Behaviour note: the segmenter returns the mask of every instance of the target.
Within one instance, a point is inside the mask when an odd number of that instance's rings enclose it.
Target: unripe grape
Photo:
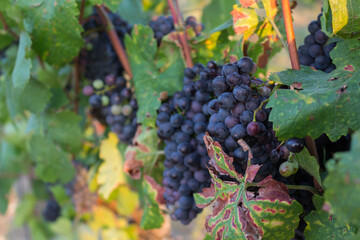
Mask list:
[[[111,113],[114,115],[120,115],[122,112],[122,107],[119,105],[112,105],[111,108]]]
[[[293,160],[292,161],[288,161],[284,162],[280,165],[279,170],[280,174],[285,177],[288,177],[294,174],[298,171],[299,166],[297,162],[298,161]]]
[[[96,89],[98,90],[101,89],[104,87],[104,82],[102,80],[98,79],[94,80],[92,84],[95,90]]]

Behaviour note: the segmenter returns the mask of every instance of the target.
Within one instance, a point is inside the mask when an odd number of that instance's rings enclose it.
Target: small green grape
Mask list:
[[[104,95],[104,96],[101,97],[102,104],[103,106],[107,106],[109,103],[110,102],[109,97]]]
[[[111,108],[111,113],[114,115],[120,115],[122,112],[122,107],[119,105],[112,105]]]
[[[92,84],[94,88],[98,90],[103,88],[104,84],[104,82],[100,79],[96,79]]]
[[[294,174],[298,171],[299,167],[298,162],[294,160],[289,160],[285,162],[284,162],[280,165],[279,170],[280,174],[285,177],[288,177]]]

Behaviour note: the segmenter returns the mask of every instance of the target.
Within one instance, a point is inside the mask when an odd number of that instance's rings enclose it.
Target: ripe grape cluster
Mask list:
[[[251,161],[252,164],[260,164],[264,165],[260,169],[256,178],[257,181],[262,179],[272,173],[275,169],[272,161],[270,161],[270,154],[277,144],[272,129],[272,123],[267,120],[271,109],[265,109],[265,104],[261,102],[266,100],[271,90],[271,86],[260,79],[251,79],[257,67],[251,58],[245,57],[234,63],[229,63],[223,66],[221,74],[213,80],[212,85],[217,98],[210,101],[208,105],[208,110],[211,115],[207,129],[211,137],[216,141],[218,141],[228,155],[234,158],[234,166],[239,173],[243,173],[246,169],[248,157],[248,152],[243,149],[237,141],[242,139],[250,146],[253,157]]]
[[[162,38],[168,34],[174,31],[175,31],[174,21],[172,16],[160,16],[155,20],[151,20],[149,24],[150,28],[151,27],[154,32],[154,37],[156,38],[158,45],[160,45]],[[203,25],[199,23],[197,23],[196,18],[192,16],[188,16],[185,22],[186,27],[192,27],[197,36],[198,35],[199,35],[203,29]]]
[[[84,76],[90,79],[95,79],[99,78],[102,79],[111,74],[117,75],[122,73],[123,69],[122,65],[118,59],[105,30],[101,23],[100,18],[96,12],[90,16],[90,20],[84,24],[85,31],[89,33],[85,39],[86,43],[86,51],[82,51],[82,59],[85,66],[85,71]],[[113,24],[118,36],[122,43],[124,38],[126,34],[130,34],[132,26],[125,21],[121,19],[119,15],[109,12],[108,15]]]
[[[198,64],[193,68],[186,68],[184,74],[183,85],[183,90],[174,94],[174,96],[160,106],[157,119],[158,135],[165,143],[165,153],[166,159],[164,163],[165,167],[163,183],[165,188],[164,196],[171,216],[173,220],[179,220],[184,224],[188,224],[201,210],[195,206],[193,194],[199,192],[204,188],[209,187],[211,180],[209,173],[207,169],[207,164],[209,160],[203,139],[206,129],[209,116],[206,103],[213,97],[211,80],[218,75],[220,67],[214,61],[210,61],[206,66]]]
[[[89,96],[89,103],[93,109],[94,109],[101,114],[97,118],[104,118],[106,123],[111,127],[111,131],[118,135],[119,140],[125,143],[131,143],[137,128],[137,122],[136,113],[138,106],[134,95],[132,89],[126,86],[126,80],[121,76],[116,76],[111,74],[106,76],[104,80],[98,79],[92,81],[91,85],[85,86],[83,90],[84,95]]]
[[[51,199],[47,201],[45,208],[43,212],[43,216],[45,220],[49,222],[53,222],[57,220],[61,213],[61,208],[57,202],[55,200]]]
[[[327,73],[329,73],[335,69],[336,67],[332,62],[330,55],[331,50],[336,46],[336,43],[327,44],[328,40],[328,36],[323,32],[321,30],[321,25],[320,18],[323,14],[319,14],[317,21],[313,21],[309,24],[308,29],[311,35],[306,36],[304,41],[304,45],[301,45],[298,49],[300,64],[313,67],[318,70],[321,70]]]

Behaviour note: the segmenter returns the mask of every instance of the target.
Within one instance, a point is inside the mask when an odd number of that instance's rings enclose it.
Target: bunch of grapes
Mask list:
[[[172,16],[161,16],[154,20],[150,21],[149,25],[152,29],[154,32],[154,37],[156,38],[158,45],[160,45],[162,38],[168,34],[174,31],[175,31],[174,23],[173,18]],[[185,22],[186,27],[192,27],[197,36],[198,35],[199,35],[203,29],[203,25],[199,23],[197,23],[196,18],[192,16],[188,16]]]
[[[309,24],[308,29],[311,34],[305,37],[304,44],[305,45],[301,45],[298,49],[300,64],[303,65],[314,67],[315,69],[324,71],[327,73],[329,73],[335,69],[336,67],[332,62],[330,55],[331,50],[336,46],[336,43],[325,44],[328,42],[328,37],[325,33],[321,31],[321,25],[320,18],[323,14],[321,13],[316,21],[313,21]]]
[[[45,208],[43,212],[43,216],[45,220],[49,222],[53,222],[57,220],[57,219],[61,214],[61,208],[57,202],[57,201],[51,199],[47,201]]]
[[[119,140],[125,143],[131,143],[137,128],[137,122],[136,113],[138,106],[134,95],[132,89],[126,86],[126,80],[121,76],[115,76],[111,74],[106,76],[104,80],[98,79],[92,81],[91,85],[85,86],[83,90],[84,95],[89,96],[89,103],[91,107],[101,113],[99,118],[105,118],[106,123],[111,127],[111,131],[118,135]]]
[[[188,224],[201,211],[195,204],[193,194],[199,192],[204,188],[209,187],[211,180],[209,173],[207,169],[207,164],[209,160],[203,139],[206,129],[209,116],[206,103],[213,97],[212,90],[211,80],[218,75],[220,67],[213,61],[209,61],[206,67],[201,64],[197,64],[194,68],[189,68],[185,69],[183,83],[184,83],[183,90],[174,94],[174,96],[160,106],[157,120],[158,132],[158,136],[166,142],[165,153],[166,159],[164,163],[165,167],[163,183],[165,188],[164,196],[171,216],[173,220],[179,220],[184,224]]]
[[[253,79],[252,76],[256,71],[257,67],[251,58],[245,57],[236,62],[227,64],[223,66],[221,76],[217,76],[212,83],[212,87],[217,98],[212,100],[208,104],[208,110],[211,115],[207,129],[211,137],[220,144],[228,155],[234,158],[234,166],[239,173],[244,173],[246,169],[248,157],[248,153],[239,145],[238,140],[242,139],[250,146],[253,157],[251,161],[252,164],[262,164],[255,180],[259,181],[272,173],[275,169],[275,165],[270,159],[270,154],[277,144],[272,128],[272,123],[267,120],[271,109],[265,109],[264,103],[271,91],[271,86],[267,83],[259,79]]]
[[[86,43],[86,51],[82,51],[82,59],[85,66],[85,71],[84,76],[90,79],[95,79],[99,78],[102,79],[106,76],[110,74],[118,75],[119,74],[121,75],[123,68],[112,46],[104,27],[103,27],[101,23],[100,18],[96,12],[90,16],[90,20],[84,24],[84,28],[86,32],[89,32],[89,34],[85,39]],[[123,40],[126,34],[130,34],[132,26],[125,21],[121,19],[119,15],[109,12],[108,15],[113,24],[118,36],[124,46]]]

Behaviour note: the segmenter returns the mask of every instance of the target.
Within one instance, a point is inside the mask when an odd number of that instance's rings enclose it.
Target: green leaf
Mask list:
[[[311,156],[306,147],[304,150],[299,153],[295,154],[294,157],[300,166],[301,167],[307,172],[315,178],[320,185],[321,185],[321,179],[319,171],[320,168],[315,157]]]
[[[0,192],[0,213],[5,213],[8,205],[8,200],[7,195],[9,192],[12,185],[16,179],[15,176],[23,170],[23,164],[20,160],[15,146],[6,140],[2,140],[0,143],[0,175],[4,174],[15,175],[13,178],[12,176],[1,179]]]
[[[360,64],[358,53],[360,49],[360,41],[356,39],[351,39],[338,43],[331,53],[332,58],[338,69],[328,74],[321,71],[316,71],[308,67],[303,66],[301,70],[289,70],[272,75],[270,80],[287,85],[292,85],[296,88],[302,90],[282,89],[278,90],[271,96],[267,107],[272,108],[269,120],[273,122],[274,129],[278,138],[284,140],[293,137],[304,138],[307,134],[315,139],[325,132],[328,135],[331,141],[335,141],[343,135],[347,134],[349,129],[356,130],[360,128],[360,110],[357,106],[360,98],[360,89],[359,82],[360,74],[359,70]]]
[[[36,164],[35,170],[35,174],[41,179],[46,182],[50,182],[52,183],[58,181],[62,183],[66,183],[72,180],[74,176],[75,171],[71,163],[68,155],[64,152],[56,147],[51,139],[35,135],[30,138],[28,145],[28,151],[31,157]]]
[[[31,61],[31,59],[27,58],[26,53],[30,50],[31,46],[31,40],[29,35],[25,32],[21,32],[20,37],[20,41],[17,55],[14,69],[12,75],[12,80],[15,88],[23,88],[29,80],[30,78],[30,71],[32,66]]]
[[[324,181],[324,185],[326,189],[325,194],[325,199],[330,203],[331,209],[339,219],[345,222],[360,225],[360,218],[359,220],[360,208],[359,204],[360,198],[360,183],[359,178],[360,164],[359,160],[360,152],[360,131],[358,131],[352,135],[351,151],[343,153],[338,153],[335,155],[335,159],[327,163],[328,174]]]
[[[117,10],[117,13],[124,19],[131,24],[142,24],[146,25],[149,21],[150,19],[150,15],[146,12],[144,12],[142,0],[121,0],[121,2]]]
[[[41,240],[46,240],[50,239],[52,234],[48,228],[48,225],[42,220],[34,218],[30,218],[32,219],[29,219],[28,225],[31,232],[31,235],[32,239]]]
[[[119,4],[123,1],[125,0],[90,0],[90,3],[93,5],[99,4],[99,5],[103,4],[107,6],[112,12],[116,12],[118,10]]]
[[[140,227],[145,230],[157,228],[160,228],[164,222],[164,219],[162,215],[160,210],[159,205],[156,201],[156,195],[157,193],[148,182],[144,180],[143,183],[143,207],[144,209],[142,218],[140,223]]]
[[[32,23],[33,27],[32,35],[33,37],[33,46],[40,56],[43,59],[51,64],[58,65],[63,65],[71,61],[74,57],[78,55],[80,48],[83,44],[83,41],[81,36],[82,28],[78,21],[79,11],[75,0],[50,0],[43,3],[36,7],[26,8],[27,17],[28,21]]]
[[[170,95],[181,89],[184,66],[179,48],[174,44],[171,46],[166,46],[167,52],[159,55],[162,57],[168,57],[171,55],[179,56],[176,58],[173,57],[174,61],[167,64],[166,69],[161,69],[162,73],[157,67],[156,60],[163,62],[163,61],[156,59],[157,44],[155,39],[153,37],[153,32],[150,27],[146,27],[141,25],[136,25],[133,30],[131,37],[127,35],[125,38],[125,43],[132,71],[134,76],[133,80],[135,87],[135,91],[139,107],[137,114],[137,120],[144,125],[154,127],[157,114],[157,110],[161,103],[160,97],[161,93],[166,93]]]
[[[59,185],[55,185],[55,186],[50,187],[51,192],[55,198],[56,202],[62,205],[65,203],[69,202],[70,199],[64,187]]]
[[[308,225],[305,229],[304,234],[306,239],[316,240],[331,239],[353,239],[355,228],[341,222],[334,216],[326,212],[319,210],[313,211],[305,217],[305,221],[306,221]]]
[[[49,102],[49,108],[52,109],[58,109],[68,104],[69,102],[69,100],[63,89],[59,87],[58,87],[50,89],[52,96]]]
[[[210,30],[222,24],[232,18],[230,13],[233,9],[233,5],[237,3],[237,1],[231,0],[211,0],[211,2],[203,9],[203,13],[201,21],[204,24],[205,28],[205,32]]]
[[[78,240],[77,232],[76,229],[74,229],[72,221],[70,219],[62,217],[62,218],[57,219],[57,221],[51,224],[50,227],[51,230],[59,236],[57,236],[51,239],[55,240]]]
[[[358,20],[360,17],[360,6],[358,0],[327,0],[324,4],[330,7],[331,11],[326,11],[324,17],[325,21],[332,21],[332,33],[337,36],[345,38],[351,38],[355,34],[360,32],[360,24]]]
[[[50,91],[43,84],[38,81],[34,80],[30,80],[23,90],[21,91],[17,90],[19,89],[14,89],[14,91],[19,91],[18,97],[19,95],[19,101],[21,108],[28,110],[35,113],[38,113],[43,111],[48,103],[48,102],[52,95]]]
[[[53,113],[46,115],[45,120],[45,127],[49,137],[51,137],[55,142],[59,144],[65,149],[72,151],[77,151],[81,146],[82,133],[79,124],[82,118],[75,113],[69,110],[66,110],[61,112]]]
[[[35,207],[36,203],[36,199],[33,194],[28,194],[24,196],[21,202],[21,204],[19,204],[16,210],[15,224],[18,226],[21,226],[27,222],[33,215],[33,211]]]

